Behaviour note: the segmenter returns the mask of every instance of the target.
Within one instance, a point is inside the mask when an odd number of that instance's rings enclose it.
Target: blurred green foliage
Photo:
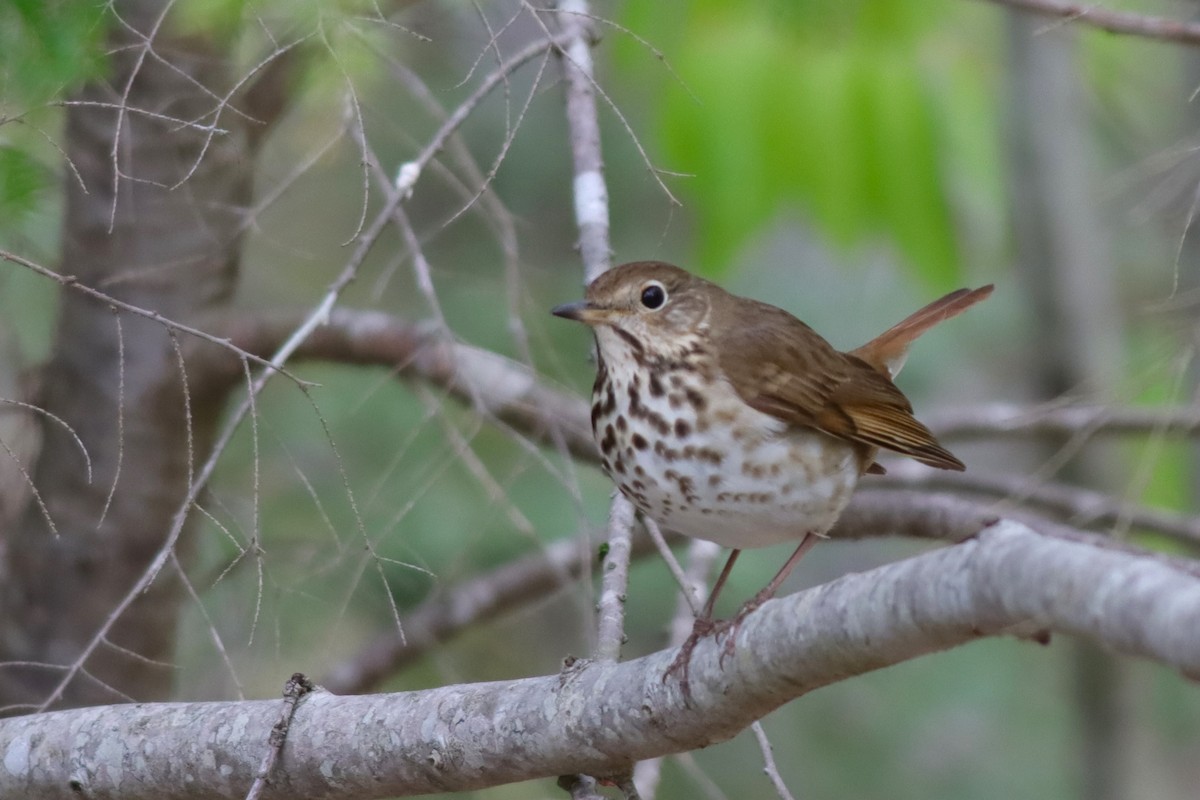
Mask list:
[[[102,75],[104,60],[102,44],[107,16],[101,4],[31,0],[0,0],[0,242],[9,237],[29,235],[26,226],[39,207],[55,202],[46,196],[57,177],[61,153],[53,144],[54,134],[41,126],[53,125],[58,116],[47,107],[61,102],[67,92],[89,79]]]
[[[598,52],[601,85],[618,101],[657,164],[692,176],[666,179],[685,201],[682,221],[661,238],[642,212],[666,205],[615,125],[605,131],[615,236],[640,256],[652,250],[728,280],[765,229],[799,219],[830,244],[846,297],[862,293],[863,252],[880,244],[898,254],[899,277],[942,290],[1007,265],[1002,14],[966,0],[772,0],[760,3],[627,1],[616,8],[617,22],[658,47],[678,77],[653,62],[643,45],[610,28]],[[191,697],[227,696],[231,690],[210,645],[213,628],[226,639],[251,696],[275,696],[280,678],[298,669],[317,675],[392,623],[392,603],[405,612],[435,592],[548,541],[601,528],[611,485],[594,470],[527,446],[431,391],[425,395],[382,369],[296,365],[297,373],[320,384],[306,395],[281,382],[259,400],[257,425],[242,427],[206,499],[196,572],[207,618],[192,607],[181,638],[181,693]],[[226,38],[242,75],[288,36],[307,38],[287,117],[254,167],[261,197],[292,181],[256,218],[245,245],[238,301],[244,309],[311,304],[344,262],[367,196],[377,209],[378,190],[364,189],[360,153],[342,129],[352,86],[370,138],[389,169],[408,158],[437,123],[389,73],[383,54],[419,70],[437,99],[452,108],[472,87],[458,81],[489,69],[488,37],[466,4],[421,3],[432,43],[370,20],[373,2],[182,0],[180,24]],[[1070,791],[1074,731],[1062,649],[990,641],[833,686],[782,709],[768,720],[783,774],[800,796],[922,798],[1063,797]],[[528,326],[538,368],[584,394],[590,381],[586,333],[546,317],[546,308],[578,295],[580,275],[571,250],[570,178],[560,93],[551,76],[539,91],[492,184],[513,214],[520,241],[519,297],[511,301],[493,233],[471,214],[443,227],[463,201],[432,168],[406,207],[423,237],[445,318],[459,337],[514,356],[513,319]],[[61,198],[61,108],[43,108],[86,78],[102,75],[103,5],[0,0],[0,238],[30,237],[49,264]],[[388,689],[551,672],[565,653],[588,653],[592,597],[575,587],[449,643],[394,678]],[[1169,140],[1184,103],[1162,84],[1164,57],[1115,37],[1087,36],[1087,85],[1106,111],[1094,139],[1135,151],[1147,149],[1130,131]],[[1020,336],[1019,293],[1006,273],[1001,291],[972,317],[987,320],[988,348],[926,351],[905,377],[932,376],[918,387],[973,401],[1005,396],[1021,382],[1021,366],[1001,343]],[[389,230],[368,260],[345,302],[424,319],[431,315],[397,236]],[[1135,728],[1144,752],[1178,739],[1182,764],[1198,738],[1195,691],[1155,667],[1137,665],[1154,705]],[[50,347],[53,285],[9,265],[0,270],[0,317],[27,338],[31,362]],[[676,590],[654,557],[635,566],[629,594],[630,657],[661,647]],[[1189,443],[1124,447],[1132,462],[1149,464],[1138,500],[1181,510],[1192,504]],[[1149,404],[1182,400],[1171,337],[1129,342],[1129,360],[1148,365],[1120,388],[1122,396]],[[502,146],[536,63],[476,110],[462,134],[485,168]],[[753,740],[744,737],[701,753],[697,759],[731,797],[768,796]],[[824,546],[802,567],[800,580],[822,581],[913,550],[876,543]],[[730,604],[760,588],[784,555],[774,550],[745,556],[730,585]],[[1143,268],[1159,255],[1144,232],[1119,241],[1129,272],[1148,285],[1158,278]],[[697,778],[673,762],[660,798],[696,798]],[[449,428],[460,434],[486,475],[468,466]],[[529,797],[526,785],[469,796]],[[835,295],[818,285],[804,300],[816,307]],[[873,321],[854,320],[854,336],[871,335]],[[507,17],[483,4],[497,30]]]
[[[0,219],[17,220],[34,208],[40,192],[47,187],[52,174],[27,151],[13,146],[0,145]]]
[[[0,97],[6,115],[16,108],[25,108],[56,99],[82,82],[99,74],[103,63],[103,38],[109,18],[103,4],[37,0],[4,0],[0,6]]]
[[[779,2],[736,4],[700,0],[688,3],[626,3],[620,22],[633,31],[656,31],[654,45],[666,52],[679,83],[659,75],[650,91],[664,91],[667,100],[655,106],[656,130],[670,166],[691,176],[679,183],[695,214],[697,261],[710,273],[726,272],[745,241],[788,206],[796,206],[835,243],[845,248],[879,236],[891,241],[915,273],[934,286],[948,287],[961,281],[961,255],[947,181],[952,147],[963,145],[994,164],[998,141],[995,129],[977,127],[971,140],[946,136],[944,119],[959,118],[987,90],[983,76],[966,48],[950,57],[928,53],[929,35],[942,33],[957,4],[940,0],[827,3]],[[618,46],[618,60],[627,74],[645,72],[641,45],[625,39]]]

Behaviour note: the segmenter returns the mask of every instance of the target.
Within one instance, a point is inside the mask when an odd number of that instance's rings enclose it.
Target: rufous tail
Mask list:
[[[849,352],[890,377],[894,377],[904,364],[910,344],[922,334],[939,323],[956,316],[987,297],[993,292],[994,286],[990,284],[973,290],[961,289],[951,293],[927,305],[862,346]]]

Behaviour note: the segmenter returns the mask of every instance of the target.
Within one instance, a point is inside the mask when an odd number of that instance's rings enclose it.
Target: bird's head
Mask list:
[[[712,293],[720,288],[679,268],[663,262],[646,261],[624,264],[602,274],[588,286],[584,300],[559,306],[551,310],[554,315],[581,322],[593,328],[603,356],[616,355],[616,350],[629,349],[636,355],[652,358],[675,358],[706,334],[712,306]]]

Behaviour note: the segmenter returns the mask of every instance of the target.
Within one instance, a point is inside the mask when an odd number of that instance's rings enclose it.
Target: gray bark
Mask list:
[[[321,692],[302,699],[267,797],[370,798],[472,789],[514,781],[573,773],[603,776],[623,772],[636,760],[690,750],[727,739],[779,705],[829,683],[1026,624],[1089,637],[1114,650],[1145,656],[1197,678],[1200,668],[1200,579],[1159,560],[1044,536],[1018,522],[1005,519],[958,545],[839,580],[768,604],[748,618],[738,633],[736,652],[721,663],[722,643],[704,639],[692,657],[692,703],[683,702],[676,679],[661,680],[674,650],[619,664],[580,662],[558,675],[394,694],[340,697]],[[242,796],[252,781],[282,700],[234,703],[140,704],[65,711],[0,721],[0,798],[233,798]]]

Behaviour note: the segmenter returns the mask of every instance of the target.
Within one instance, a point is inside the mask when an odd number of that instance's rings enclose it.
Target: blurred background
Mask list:
[[[836,2],[595,2],[597,76],[615,261],[666,259],[796,314],[844,350],[858,345],[930,300],[960,286],[996,283],[993,299],[921,340],[899,382],[924,419],[997,401],[1176,408],[1193,402],[1196,291],[1197,109],[1200,50],[1018,13],[979,0],[840,0]],[[218,465],[188,571],[201,596],[186,606],[176,654],[178,698],[272,697],[295,670],[317,680],[395,627],[394,616],[506,562],[572,536],[602,541],[611,485],[598,470],[496,427],[441,390],[374,367],[305,363],[294,371],[319,385],[307,394],[275,380]],[[791,703],[765,720],[784,780],[802,798],[1187,798],[1200,786],[1200,695],[1174,673],[1058,637],[1048,646],[993,639],[838,684]],[[355,125],[391,175],[421,149],[440,123],[430,101],[452,111],[505,56],[543,34],[531,8],[515,3],[215,2],[179,0],[172,24],[223,38],[244,72],[270,52],[274,35],[311,30],[315,42],[289,87],[288,107],[253,165],[255,190],[233,307],[246,311],[311,307],[341,269],[382,196],[364,171]],[[547,313],[582,294],[560,66],[532,58],[473,110],[460,136],[492,191],[463,211],[480,182],[448,154],[422,177],[407,207],[430,270],[437,308],[419,284],[410,245],[386,229],[340,303],[446,327],[456,339],[531,363],[548,383],[584,397],[593,380],[588,333]],[[58,258],[64,182],[62,100],[79,82],[104,76],[103,40],[112,15],[81,4],[37,4],[0,3],[0,247],[52,267]],[[1153,432],[1104,442],[997,437],[947,444],[991,487],[972,491],[1001,509],[1021,507],[1044,485],[1087,485],[1126,507],[1195,514],[1195,449],[1188,440]],[[390,691],[552,673],[566,656],[591,653],[595,594],[589,582],[572,583],[441,643],[375,688]],[[0,397],[21,398],[53,346],[57,285],[8,263],[0,269]],[[665,763],[658,798],[773,797],[752,735]],[[663,648],[678,591],[660,558],[638,561],[628,590],[628,658]],[[929,545],[883,539],[820,545],[794,574],[788,592],[915,553]],[[762,585],[790,551],[787,545],[743,556],[724,595],[728,612]],[[0,413],[7,469],[36,457],[37,443],[26,417]],[[1186,547],[1126,518],[1095,524],[1065,511],[1067,520],[1175,553]],[[1111,1],[1109,8],[1190,20],[1195,3]],[[563,796],[547,781],[460,795],[491,799]]]

